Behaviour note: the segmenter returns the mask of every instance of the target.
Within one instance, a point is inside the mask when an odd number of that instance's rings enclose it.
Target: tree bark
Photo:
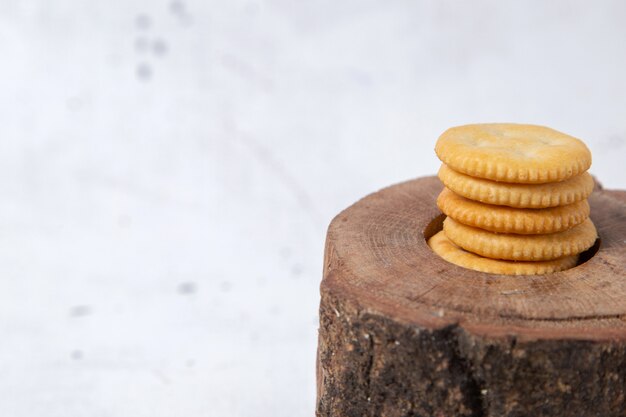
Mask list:
[[[554,416],[626,416],[626,192],[596,189],[590,197],[591,215],[601,237],[594,247],[583,256],[580,264],[570,270],[542,276],[508,276],[479,273],[452,265],[432,253],[425,240],[441,229],[442,216],[434,203],[442,185],[436,177],[427,177],[392,186],[369,196],[339,214],[330,225],[327,237],[321,296],[317,375],[317,416],[353,417]]]

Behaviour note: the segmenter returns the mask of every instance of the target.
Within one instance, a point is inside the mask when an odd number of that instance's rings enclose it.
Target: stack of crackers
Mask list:
[[[439,255],[447,261],[466,268],[489,273],[521,275],[543,274],[569,269],[577,264],[579,254],[594,245],[597,237],[596,229],[589,218],[590,208],[587,199],[594,187],[594,180],[587,171],[591,164],[591,153],[581,140],[543,126],[515,124],[479,124],[451,128],[442,134],[436,144],[435,152],[443,163],[438,174],[445,187],[437,199],[437,205],[447,217],[443,223],[443,230],[429,239],[428,244]]]

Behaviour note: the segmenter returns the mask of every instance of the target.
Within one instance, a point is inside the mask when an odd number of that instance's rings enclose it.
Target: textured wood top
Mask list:
[[[354,298],[363,309],[424,327],[439,327],[458,323],[472,332],[535,338],[626,339],[626,196],[626,192],[597,189],[590,197],[591,217],[599,232],[601,243],[598,251],[592,258],[576,267],[563,272],[538,276],[510,276],[487,274],[462,268],[447,262],[435,255],[426,244],[426,239],[440,229],[442,217],[434,201],[443,187],[437,177],[425,177],[389,187],[364,198],[338,215],[330,225],[327,241],[324,278],[321,291],[337,291]]]

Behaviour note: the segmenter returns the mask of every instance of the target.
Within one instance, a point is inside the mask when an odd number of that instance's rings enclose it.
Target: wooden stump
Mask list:
[[[434,202],[443,185],[434,176],[398,184],[366,197],[338,215],[330,225],[327,238],[321,296],[317,376],[317,416],[349,417],[380,416],[448,416],[626,416],[626,192],[596,189],[590,197],[591,215],[601,238],[579,266],[563,272],[540,276],[508,276],[480,273],[454,266],[432,253],[425,240],[441,228],[442,217]]]

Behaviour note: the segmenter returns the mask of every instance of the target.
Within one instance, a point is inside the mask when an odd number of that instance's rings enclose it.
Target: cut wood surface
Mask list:
[[[601,238],[579,266],[563,272],[537,276],[509,276],[480,273],[452,265],[432,253],[425,240],[441,228],[443,217],[434,203],[443,186],[436,177],[426,177],[393,186],[366,197],[338,215],[330,225],[327,238],[320,315],[320,333],[318,355],[318,416],[518,416],[535,415],[584,416],[626,416],[626,192],[603,190],[599,185],[590,197],[591,217]]]

